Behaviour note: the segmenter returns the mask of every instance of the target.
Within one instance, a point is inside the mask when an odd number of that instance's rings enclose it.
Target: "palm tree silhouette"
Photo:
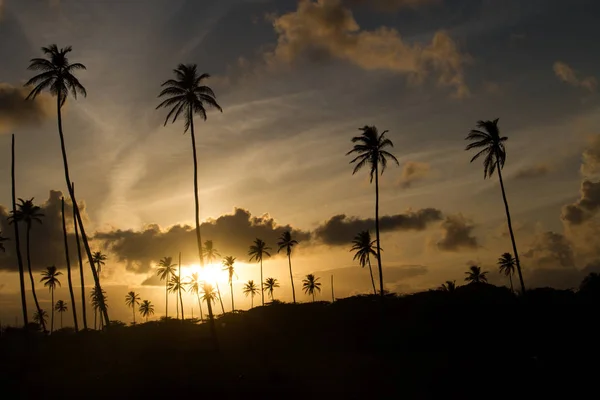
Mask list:
[[[140,298],[138,294],[133,291],[130,291],[125,297],[125,302],[127,306],[132,308],[133,320],[133,321],[134,326],[136,322],[135,319],[135,307],[140,304]]]
[[[108,308],[106,292],[98,286],[95,286],[92,290],[90,295],[92,308],[94,309],[94,329],[97,329],[97,315],[98,311],[102,312],[102,308]],[[100,322],[101,328],[104,326],[103,321],[102,315],[101,314]]]
[[[262,304],[264,307],[264,298],[263,275],[263,258],[271,256],[268,250],[271,250],[271,248],[267,246],[265,242],[258,238],[254,240],[254,244],[250,246],[248,254],[250,256],[250,261],[257,260],[255,261],[260,262],[261,288],[261,296]]]
[[[361,231],[355,237],[352,242],[352,247],[350,251],[354,251],[355,252],[353,260],[358,260],[360,264],[363,268],[368,265],[373,288],[374,294],[377,294],[370,259],[371,254],[377,258],[377,254],[375,250],[375,246],[376,240],[371,240],[370,231]]]
[[[154,307],[150,301],[148,300],[144,300],[141,304],[139,308],[139,312],[141,313],[142,317],[146,317],[146,322],[148,322],[148,320],[149,316],[154,315]]]
[[[41,310],[35,312],[33,315],[33,321],[41,326],[45,326],[47,322],[48,315],[46,311],[42,309],[39,309]]]
[[[454,292],[456,289],[457,288],[455,280],[451,281],[448,280],[437,289],[444,292]]]
[[[215,289],[210,283],[206,282],[205,281],[202,285],[201,289],[202,297],[201,295],[202,300],[208,303],[215,303],[218,295],[215,290]]]
[[[222,262],[223,266],[223,271],[229,272],[228,273],[228,281],[230,286],[232,306],[232,312],[235,311],[234,304],[234,296],[232,282],[234,273],[235,275],[234,265],[236,258],[232,256],[226,256],[223,260]]]
[[[89,263],[93,267],[92,255],[74,191],[70,177],[66,148],[62,126],[62,116],[61,111],[70,92],[75,100],[78,94],[86,96],[87,92],[74,74],[77,70],[86,70],[85,66],[80,63],[70,63],[67,56],[72,50],[71,46],[59,49],[55,43],[46,47],[42,47],[42,51],[48,58],[35,58],[30,60],[29,70],[42,72],[30,79],[25,85],[27,87],[35,85],[25,100],[34,100],[42,91],[47,90],[57,99],[57,121],[66,183],[75,211],[74,217],[79,225],[82,239]],[[104,304],[100,304],[102,313],[107,324],[109,323],[108,311]],[[92,272],[96,286],[100,287],[100,282],[94,268],[92,268]]]
[[[58,311],[60,315],[60,329],[64,328],[63,327],[63,313],[67,311],[68,308],[66,303],[62,300],[58,300],[55,305],[54,308],[54,310]]]
[[[510,285],[511,292],[514,292],[513,288],[512,275],[514,274],[516,265],[515,260],[510,253],[503,253],[498,260],[499,272],[504,275],[509,277]]]
[[[75,298],[73,289],[71,271],[71,266],[69,252],[67,231],[66,227],[65,210],[65,206],[64,197],[61,197],[61,208],[62,222],[63,236],[65,251],[65,256],[67,271],[68,286],[71,300],[73,315],[74,326],[75,332],[78,332],[78,325],[76,309],[75,302]],[[61,315],[61,322],[62,320],[62,313]],[[62,329],[62,322],[61,327]]]
[[[21,251],[19,228],[18,223],[14,223],[13,225],[15,241],[15,249],[19,274],[19,278],[21,301],[23,321],[23,326],[27,328],[28,322],[28,315],[25,284],[24,269]],[[15,165],[15,135],[12,133],[11,142],[11,186],[12,214],[13,216],[17,214],[16,192]]]
[[[312,274],[308,274],[304,280],[303,281],[303,289],[305,293],[312,296],[312,300],[314,303],[315,299],[315,292],[320,292],[321,290],[320,286],[322,285],[317,281],[321,278],[316,277]]]
[[[98,274],[99,278],[102,271],[102,266],[104,266],[107,259],[107,256],[100,251],[97,251],[92,254],[93,262],[97,269],[96,270]]]
[[[168,298],[169,288],[170,276],[174,274],[175,270],[176,264],[173,264],[172,257],[164,257],[158,262],[157,274],[161,281],[165,279],[165,318],[168,318]]]
[[[168,287],[168,291],[176,294],[176,298],[179,297],[179,302],[181,310],[182,320],[184,320],[183,303],[181,291],[185,291],[185,285],[182,281],[178,275],[173,274],[170,279]],[[178,304],[177,318],[179,319],[179,306]]]
[[[187,284],[188,286],[188,290],[192,293],[196,295],[200,312],[200,320],[203,321],[203,317],[202,306],[200,296],[201,287],[201,283],[199,278],[199,274],[195,272],[196,273],[192,273]]]
[[[345,155],[349,155],[354,153],[358,154],[350,163],[356,163],[353,171],[353,175],[366,165],[370,165],[370,182],[372,183],[375,176],[375,190],[376,194],[375,205],[375,224],[377,248],[377,257],[379,274],[380,294],[384,297],[383,275],[382,271],[380,233],[379,224],[379,173],[383,174],[389,158],[399,165],[398,161],[394,155],[384,149],[388,147],[393,147],[392,141],[385,137],[387,130],[379,134],[376,126],[365,126],[359,129],[363,134],[352,138],[352,143],[355,143],[353,148]],[[378,171],[381,164],[381,172]]]
[[[38,314],[40,312],[41,308],[40,308],[35,287],[35,279],[34,279],[31,266],[30,235],[33,223],[34,222],[42,223],[41,218],[45,215],[40,212],[41,208],[33,204],[34,197],[28,200],[25,200],[18,198],[19,204],[17,204],[17,210],[13,212],[9,218],[11,223],[17,224],[23,222],[26,226],[26,249],[27,263],[32,289],[32,293]],[[43,331],[46,331],[45,323],[42,319],[41,323]]]
[[[213,263],[218,258],[222,255],[214,248],[212,240],[208,240],[204,242],[204,246],[202,252],[204,256],[209,264]],[[218,281],[215,281],[216,288],[218,295],[219,300],[223,315],[225,312],[224,307],[220,290],[218,283]],[[209,317],[212,321],[212,304],[209,304]]]
[[[487,283],[487,277],[488,271],[482,272],[480,267],[478,266],[472,266],[468,269],[470,270],[464,273],[468,276],[465,277],[465,281],[472,283]]]
[[[492,121],[477,121],[477,129],[472,129],[465,139],[473,142],[466,146],[466,150],[477,149],[479,152],[472,157],[471,162],[476,161],[480,156],[485,156],[484,161],[484,179],[492,176],[495,170],[497,170],[503,199],[505,207],[506,216],[514,254],[516,266],[518,272],[522,293],[525,293],[525,287],[512,226],[510,213],[501,171],[504,166],[506,157],[506,151],[504,143],[508,137],[501,137],[498,125],[498,118]]]
[[[82,258],[80,241],[78,225],[77,223],[75,205],[73,205],[73,217],[75,236],[77,248],[77,252],[79,265],[79,269],[81,285],[81,298],[82,316],[84,329],[87,330],[88,329],[87,322],[86,301],[85,292],[85,284],[83,266],[83,262]],[[74,183],[72,183],[72,189],[74,193]]]
[[[50,266],[46,268],[46,271],[42,272],[42,277],[40,282],[44,282],[44,286],[49,288],[51,295],[51,304],[54,305],[54,292],[57,285],[62,286],[58,278],[62,273],[58,271],[55,266]],[[53,333],[54,321],[54,306],[52,309],[51,324],[51,328],[50,332]]]
[[[274,300],[273,294],[275,288],[279,288],[280,286],[277,279],[273,278],[270,277],[265,280],[263,288],[263,291],[267,291],[269,296],[270,296],[272,301]]]
[[[255,284],[253,280],[250,280],[244,285],[243,292],[247,298],[248,295],[252,296],[251,297],[251,308],[253,308],[253,299],[254,297],[259,291],[258,287]]]
[[[289,268],[291,284],[293,297],[293,302],[296,303],[294,284],[293,277],[291,261],[291,255],[293,246],[297,245],[298,243],[297,241],[292,239],[291,232],[288,230],[282,233],[277,243],[278,247],[278,253],[285,248],[288,258]]]

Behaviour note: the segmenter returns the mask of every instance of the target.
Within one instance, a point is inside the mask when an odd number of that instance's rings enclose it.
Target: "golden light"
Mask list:
[[[204,281],[214,285],[215,283],[224,284],[228,284],[228,277],[227,272],[223,271],[221,264],[206,264],[203,269],[199,264],[194,264],[187,267],[186,275],[190,275],[193,273],[198,273],[199,279],[200,281]]]

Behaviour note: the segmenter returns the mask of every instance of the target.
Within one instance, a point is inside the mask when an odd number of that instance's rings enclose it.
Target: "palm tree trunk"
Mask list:
[[[225,314],[224,307],[221,295],[220,289],[217,281],[216,283],[215,281],[220,303],[222,309],[222,313]],[[210,314],[209,317],[210,319]]]
[[[514,293],[513,284],[512,278],[512,274],[509,274],[509,278],[510,284],[511,292]]]
[[[64,196],[61,199],[61,204],[62,222],[65,251],[67,270],[68,285],[70,294],[73,316],[75,332],[78,332],[78,323],[75,303],[75,299],[72,282],[71,268],[68,243],[68,239],[66,227],[65,213],[65,209]],[[61,314],[61,329],[62,327],[62,312]]]
[[[291,283],[293,298],[293,303],[295,304],[296,302],[294,285],[293,278],[291,262],[291,254],[292,253],[288,252],[288,256],[289,268]]]
[[[498,160],[497,165],[498,175],[501,187],[502,194],[506,213],[508,226],[515,258],[521,289],[523,296],[525,293],[525,287],[521,269],[517,250],[516,243],[514,236],[509,208],[502,177],[501,171],[501,167]]]
[[[261,257],[260,263],[261,287],[261,296],[262,306],[264,306],[264,296],[263,277],[263,266],[262,255]]]
[[[198,292],[196,292],[197,296],[198,306],[199,304],[200,316],[201,322],[203,322],[203,315],[202,311],[201,300]]]
[[[53,333],[54,321],[55,310],[54,307],[54,289],[55,288],[51,287],[51,307],[52,311],[51,318],[51,328],[50,332]]]
[[[232,280],[230,278],[230,288],[231,294],[232,308],[232,312],[235,311],[234,304],[234,297],[232,284]]]
[[[381,256],[380,249],[381,251],[380,241],[379,218],[379,184],[378,161],[375,164],[375,185],[376,189],[375,214],[376,236],[377,246],[377,256],[379,276],[380,294],[383,298],[384,294],[383,275],[382,269]]]
[[[18,222],[13,220],[13,225],[15,237],[15,243],[18,267],[19,271],[20,289],[22,307],[23,321],[23,326],[27,328],[28,322],[28,317],[24,273],[24,269],[20,245],[20,240]],[[11,174],[12,198],[13,216],[16,216],[16,191],[15,168],[15,137],[12,133],[11,162]]]
[[[26,249],[27,253],[27,258],[28,270],[32,287],[32,292],[35,304],[37,309],[40,316],[42,315],[41,309],[39,305],[35,288],[35,283],[34,278],[32,272],[31,264],[30,247],[30,239],[31,223],[27,223]],[[46,333],[46,328],[45,321],[41,317],[41,324],[42,328]]]
[[[252,295],[251,298],[251,308],[253,308],[253,299],[254,295]]]
[[[367,258],[370,274],[371,279],[372,283],[373,290],[375,295],[377,294],[377,293],[375,285],[374,279],[371,262],[370,263],[370,258],[371,257]]]
[[[57,97],[57,105],[58,127],[60,141],[64,168],[65,178],[70,196],[74,207],[77,221],[78,222],[85,250],[91,267],[93,276],[97,290],[101,290],[99,278],[95,270],[92,254],[89,245],[87,237],[78,206],[71,181],[69,171],[66,149],[62,127],[61,102],[61,97],[60,93]],[[101,295],[100,302],[100,308],[107,326],[109,326],[109,319],[106,304],[105,306],[103,297]]]
[[[194,178],[194,186],[195,208],[195,213],[196,233],[198,252],[201,267],[204,267],[204,261],[202,251],[202,244],[200,226],[199,194],[198,191],[198,175],[197,154],[195,136],[194,126],[193,121],[193,114],[190,106],[188,111],[190,123],[192,144],[193,154]]]
[[[60,312],[60,325],[61,323],[60,327],[62,331],[63,325],[63,312]]]
[[[184,310],[182,296],[181,291],[182,287],[181,268],[181,252],[179,252],[179,261],[178,265],[179,273],[179,291],[178,289],[181,306],[181,311],[182,321],[184,321],[185,320],[184,315]]]
[[[85,286],[83,266],[80,241],[77,220],[75,216],[76,215],[75,206],[73,206],[73,217],[75,230],[75,234],[77,246],[78,259],[79,263],[79,268],[81,285],[81,289],[82,303],[81,302],[82,310],[82,315],[84,331],[88,329],[87,322],[86,305],[85,290]],[[72,189],[74,193],[74,183],[72,183]]]
[[[312,301],[314,304],[315,300],[315,295],[313,290],[312,297]]]
[[[168,291],[169,273],[167,269],[167,273],[165,287],[165,320],[169,319],[168,318]]]
[[[97,311],[95,307],[94,310],[94,330],[97,330]]]
[[[331,283],[332,299],[332,303],[335,302],[334,287],[334,277],[335,276],[331,275]]]
[[[136,321],[135,320],[135,300],[134,303],[132,306],[133,321],[133,325],[135,325]]]

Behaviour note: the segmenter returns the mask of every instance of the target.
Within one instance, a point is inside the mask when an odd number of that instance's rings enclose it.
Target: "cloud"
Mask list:
[[[565,63],[558,61],[553,64],[553,69],[557,77],[564,82],[576,87],[580,87],[592,93],[596,92],[598,83],[596,78],[592,76],[581,78],[578,75],[578,73]]]
[[[588,176],[595,175],[600,173],[600,135],[592,135],[588,140],[588,144],[582,155],[581,175]]]
[[[421,181],[429,176],[431,168],[429,164],[427,163],[411,161],[408,161],[403,164],[401,176],[400,180],[400,184],[402,188],[409,188],[412,184],[416,182]]]
[[[343,1],[349,5],[367,5],[378,11],[396,11],[400,9],[407,8],[418,8],[418,7],[441,3],[443,0],[347,0]]]
[[[1,21],[3,17],[4,5],[4,0],[0,0],[0,21]]]
[[[447,216],[440,226],[444,232],[441,240],[437,244],[438,249],[445,251],[457,251],[465,249],[477,249],[479,245],[476,237],[472,236],[472,232],[474,228],[473,224],[461,214]]]
[[[527,251],[523,253],[523,257],[528,258],[527,264],[540,268],[549,269],[558,267],[567,268],[571,268],[575,266],[575,256],[572,243],[562,234],[550,231],[548,231],[536,236]]]
[[[291,64],[299,59],[306,58],[313,61],[336,59],[344,60],[366,70],[384,70],[407,75],[412,82],[420,83],[430,74],[434,76],[439,86],[452,87],[459,98],[467,97],[470,93],[464,78],[464,64],[469,61],[468,55],[462,54],[453,39],[444,31],[437,31],[428,45],[406,43],[395,29],[384,27],[371,31],[361,29],[350,10],[344,7],[341,0],[301,0],[296,11],[272,18],[273,25],[278,37],[276,48],[265,56],[271,65],[279,63]],[[401,2],[386,2],[392,4]]]
[[[314,231],[314,238],[327,245],[335,246],[342,245],[348,245],[356,235],[361,231],[369,230],[373,231],[375,227],[375,222],[373,218],[362,219],[355,217],[348,217],[344,214],[340,214],[332,217]],[[409,211],[405,213],[388,216],[384,216],[380,218],[380,232],[386,232],[415,230],[418,231],[425,230],[430,222],[442,220],[442,214],[440,210],[429,208],[413,211]]]
[[[530,179],[537,178],[548,175],[551,171],[550,165],[542,164],[528,166],[520,169],[514,174],[515,179]]]
[[[594,182],[586,179],[581,183],[580,194],[580,198],[575,203],[563,206],[561,218],[568,223],[574,225],[579,225],[593,217],[600,206],[600,182]]]
[[[39,95],[34,101],[24,101],[29,93],[28,88],[16,87],[9,84],[0,82],[0,133],[7,133],[13,129],[23,126],[36,126],[42,123],[46,118],[52,114],[53,104],[52,98],[46,94]]]

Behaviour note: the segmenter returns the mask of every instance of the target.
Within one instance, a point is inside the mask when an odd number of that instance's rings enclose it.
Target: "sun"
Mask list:
[[[187,269],[189,274],[194,273],[198,273],[199,279],[200,281],[204,281],[211,284],[222,283],[227,283],[227,276],[226,272],[222,271],[222,266],[219,264],[206,264],[203,269],[199,264],[193,264],[187,267]]]

